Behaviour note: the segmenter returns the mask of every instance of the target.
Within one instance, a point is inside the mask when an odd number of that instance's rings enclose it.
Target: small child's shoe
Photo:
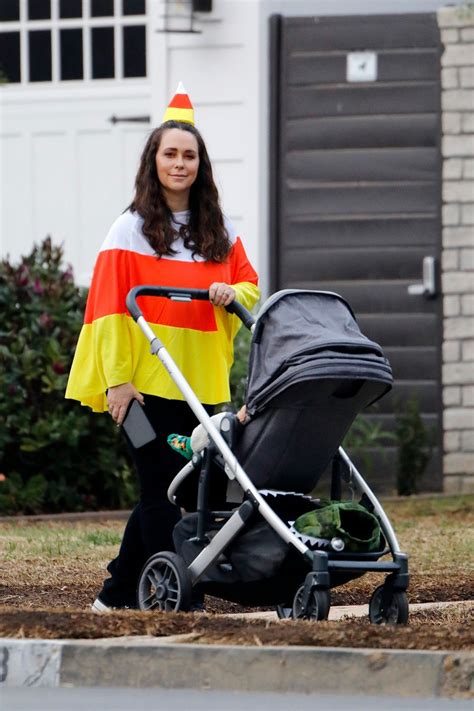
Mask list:
[[[177,452],[183,456],[188,460],[191,460],[193,455],[193,451],[191,447],[191,438],[189,437],[177,434],[170,434],[167,439],[167,442],[172,449]]]

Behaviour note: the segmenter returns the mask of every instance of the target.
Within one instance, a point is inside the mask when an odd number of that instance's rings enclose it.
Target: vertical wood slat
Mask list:
[[[272,15],[269,21],[269,56],[270,76],[269,85],[270,121],[269,142],[270,164],[268,188],[269,192],[269,230],[272,242],[269,258],[269,267],[270,271],[269,284],[271,292],[277,290],[278,255],[280,250],[281,234],[280,185],[281,163],[280,158],[281,150],[281,127],[280,122],[282,94],[282,49],[281,45],[282,27],[282,17],[278,15]]]

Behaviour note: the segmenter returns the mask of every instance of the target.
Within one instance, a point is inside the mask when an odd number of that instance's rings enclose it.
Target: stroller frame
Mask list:
[[[395,532],[382,506],[373,492],[342,447],[339,447],[335,460],[339,466],[333,466],[332,489],[339,490],[341,476],[367,498],[378,521],[389,548],[375,554],[367,554],[362,561],[360,555],[328,553],[320,550],[312,550],[290,530],[263,497],[239,463],[225,438],[215,425],[162,342],[155,334],[144,317],[136,301],[139,296],[160,296],[176,301],[188,302],[194,299],[209,300],[209,292],[205,290],[144,285],[132,288],[126,298],[127,309],[150,343],[151,353],[158,357],[210,438],[210,449],[221,455],[228,480],[237,480],[246,497],[208,544],[188,566],[170,564],[177,586],[189,586],[189,603],[191,589],[218,559],[226,548],[245,527],[248,521],[258,512],[285,543],[291,545],[307,562],[310,568],[299,591],[299,617],[314,619],[326,619],[329,611],[330,572],[362,573],[369,572],[389,573],[384,583],[375,590],[369,604],[369,616],[372,622],[379,623],[389,622],[406,623],[408,616],[406,596],[409,580],[407,555],[401,551]],[[176,475],[168,488],[168,499],[174,504],[176,492],[181,484],[203,461],[202,454],[194,454],[192,459]],[[207,478],[205,470],[200,479],[198,493],[198,519],[197,540],[203,537]],[[235,301],[225,309],[238,316],[249,330],[253,331],[255,324],[253,316],[240,304]],[[160,609],[185,609],[190,606],[178,594],[179,599],[175,608],[165,607]],[[287,608],[276,607],[280,617],[291,616]],[[389,551],[392,557],[392,561],[378,561]],[[225,417],[220,427],[230,429],[230,423]],[[347,469],[345,477],[341,472],[341,462]],[[164,553],[163,557],[176,558],[176,554]],[[150,560],[160,556],[156,553]]]

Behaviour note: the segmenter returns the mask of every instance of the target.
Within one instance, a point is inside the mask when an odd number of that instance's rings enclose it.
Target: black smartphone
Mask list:
[[[154,440],[157,436],[150,422],[147,417],[141,404],[133,398],[122,423],[122,426],[130,441],[134,448],[137,449],[145,445]]]

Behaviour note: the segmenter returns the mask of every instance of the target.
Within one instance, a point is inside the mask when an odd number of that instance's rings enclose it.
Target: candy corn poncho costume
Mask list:
[[[227,260],[223,263],[208,262],[185,247],[179,236],[173,244],[176,254],[157,257],[141,230],[143,220],[138,214],[127,211],[118,218],[112,226],[98,255],[88,298],[84,320],[68,382],[66,397],[76,399],[96,412],[107,411],[106,392],[108,387],[131,381],[140,392],[169,399],[184,400],[183,396],[156,357],[151,355],[148,342],[127,311],[125,301],[128,291],[134,286],[147,284],[208,289],[212,282],[226,282],[235,289],[237,299],[247,308],[252,308],[259,296],[257,275],[248,260],[240,238],[229,221],[224,221],[232,246]],[[160,297],[140,297],[139,304],[147,321],[166,347],[201,402],[213,405],[230,400],[229,374],[233,359],[233,339],[240,325],[238,318],[206,301],[176,302]],[[189,212],[174,213],[173,227],[177,230],[188,221]]]

